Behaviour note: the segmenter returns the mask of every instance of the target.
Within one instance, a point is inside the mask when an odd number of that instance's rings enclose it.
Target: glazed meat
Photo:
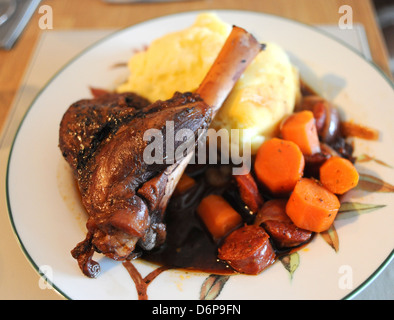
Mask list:
[[[293,223],[286,213],[287,199],[273,199],[264,203],[264,204],[258,212],[255,219],[254,224],[258,226],[262,226],[270,236],[277,248],[286,248],[295,247],[310,240],[313,232],[299,228]]]
[[[235,270],[241,273],[256,275],[260,273],[275,261],[275,252],[269,240],[269,235],[264,230],[264,229],[256,225],[246,225],[234,231],[224,239],[224,243],[218,248],[218,258],[225,261]]]
[[[115,260],[129,259],[138,254],[138,247],[148,251],[164,242],[166,234],[163,218],[166,207],[176,185],[193,155],[194,145],[189,144],[197,142],[245,69],[263,48],[252,35],[241,28],[234,26],[220,53],[208,73],[195,93],[175,93],[172,99],[151,103],[131,93],[121,95],[117,94],[104,95],[96,99],[78,101],[71,106],[64,115],[60,125],[59,145],[63,155],[70,165],[77,180],[83,204],[88,214],[86,238],[72,250],[72,255],[77,261],[84,274],[90,277],[96,277],[100,269],[99,264],[91,259],[95,251]],[[155,149],[153,157],[155,161],[146,158],[151,143],[156,143],[160,136],[162,141],[159,150]],[[145,139],[147,131],[161,134],[152,136],[153,140]],[[181,145],[182,151],[180,155],[175,152]]]
[[[86,239],[77,245],[72,254],[77,260],[84,274],[90,277],[95,277],[99,269],[98,264],[91,259],[94,251],[100,252],[115,260],[124,260],[132,255],[137,245],[144,249],[151,249],[165,240],[165,228],[162,217],[165,207],[162,201],[168,179],[166,170],[172,163],[147,164],[144,160],[144,150],[150,141],[144,141],[144,133],[149,129],[159,129],[165,138],[166,121],[174,121],[174,134],[185,127],[197,133],[199,129],[205,129],[210,122],[211,110],[205,102],[196,94],[187,93],[183,94],[176,93],[173,98],[165,102],[161,101],[152,104],[134,94],[109,94],[95,99],[79,101],[70,106],[64,115],[60,125],[59,145],[63,155],[73,169],[77,181],[83,204],[89,216],[87,227],[88,231]],[[166,142],[163,138],[163,154],[166,153]],[[181,142],[175,142],[175,150]]]
[[[87,160],[96,149],[102,141],[112,133],[116,132],[120,125],[128,123],[138,111],[150,104],[149,101],[133,93],[114,94],[106,93],[94,99],[86,99],[78,101],[72,104],[64,115],[60,126],[59,145],[64,157],[74,170],[83,169]]]

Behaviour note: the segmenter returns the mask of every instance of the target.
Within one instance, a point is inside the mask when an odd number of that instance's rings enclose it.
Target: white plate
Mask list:
[[[394,151],[391,147],[394,140],[393,120],[394,116],[394,96],[392,84],[377,68],[351,49],[312,27],[271,15],[239,11],[215,11],[224,21],[244,27],[262,41],[274,41],[285,49],[307,83],[339,106],[346,118],[381,130],[380,141],[364,141],[356,138],[356,155],[366,154],[378,160],[356,163],[359,171],[382,179],[389,184],[387,192],[368,192],[360,190],[351,193],[346,201],[386,206],[365,211],[360,216],[336,221],[335,225],[339,239],[339,249],[336,253],[321,236],[317,236],[307,247],[299,252],[299,265],[292,277],[279,261],[258,276],[235,275],[220,283],[217,299],[339,299],[351,297],[371,281],[393,257],[394,201],[390,188],[394,183],[394,168],[382,165],[381,161],[394,167]],[[35,99],[21,124],[15,139],[9,159],[7,175],[7,196],[11,221],[25,253],[36,269],[42,271],[61,294],[70,299],[138,299],[134,283],[122,264],[95,255],[102,267],[102,275],[97,279],[88,279],[82,275],[70,251],[85,235],[83,211],[78,201],[70,174],[58,148],[58,131],[61,118],[70,104],[82,98],[90,97],[89,86],[107,88],[126,78],[128,71],[124,68],[111,68],[114,64],[127,61],[133,50],[141,48],[163,34],[189,26],[199,12],[190,12],[160,18],[133,26],[116,33],[90,47],[59,71]],[[209,274],[169,270],[163,273],[150,284],[147,292],[149,299],[199,299],[202,286]],[[136,261],[135,265],[143,277],[157,267],[143,261]]]

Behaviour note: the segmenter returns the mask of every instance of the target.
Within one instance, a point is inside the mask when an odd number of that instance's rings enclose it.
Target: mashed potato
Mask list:
[[[248,129],[248,131],[240,135],[241,141],[239,141],[242,150],[243,140],[251,139],[251,147],[252,155],[256,153],[259,146],[263,143],[265,139],[274,136],[277,132],[278,125],[285,116],[293,111],[295,105],[300,95],[300,90],[297,71],[291,64],[287,55],[280,47],[273,43],[266,43],[266,48],[254,60],[249,66],[235,86],[216,116],[211,126],[217,130],[222,128],[233,129]]]
[[[176,90],[182,92],[196,90],[211,66],[224,43],[232,27],[220,20],[215,14],[205,13],[198,16],[194,24],[189,28],[176,32],[168,34],[152,42],[147,50],[134,55],[129,62],[130,75],[128,81],[118,88],[118,92],[133,91],[153,101],[170,98]],[[243,140],[251,138],[251,149],[253,155],[263,141],[275,134],[279,123],[285,115],[293,111],[299,92],[299,86],[298,75],[284,50],[273,43],[267,43],[265,50],[260,53],[246,70],[239,80],[212,123],[211,127],[217,130],[222,128],[231,129],[249,129],[246,134],[241,135],[241,141],[231,141],[240,145],[242,151]]]
[[[147,50],[136,54],[129,61],[128,66],[130,71],[130,75],[127,82],[118,88],[118,92],[133,91],[152,101],[168,99],[172,97],[175,91],[183,92],[196,90],[210,68],[228,36],[231,31],[231,27],[227,24],[221,21],[216,15],[209,13],[198,15],[195,22],[190,28],[168,34],[152,42]]]

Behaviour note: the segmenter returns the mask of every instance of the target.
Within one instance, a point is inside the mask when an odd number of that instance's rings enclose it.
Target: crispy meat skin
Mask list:
[[[124,94],[110,94],[87,100],[81,100],[71,105],[64,115],[60,125],[59,138],[59,146],[64,157],[70,165],[77,180],[83,204],[89,216],[87,224],[87,237],[72,250],[73,257],[77,259],[81,269],[88,277],[96,277],[99,271],[98,264],[91,259],[94,251],[100,252],[115,260],[123,260],[131,257],[135,254],[137,246],[147,250],[161,244],[166,236],[163,221],[164,208],[162,203],[168,181],[166,170],[170,164],[147,164],[143,158],[144,149],[150,142],[143,139],[145,132],[149,129],[159,129],[165,138],[166,121],[174,121],[174,135],[183,128],[191,129],[197,138],[198,129],[206,129],[210,123],[211,113],[210,107],[196,94],[186,93],[176,93],[172,99],[151,104],[143,98],[131,93]],[[175,141],[175,150],[182,143]],[[166,146],[164,138],[163,150],[165,155]]]
[[[78,101],[72,104],[64,115],[60,125],[59,140],[59,145],[64,157],[69,163],[74,170],[85,167],[86,161],[98,146],[102,140],[106,138],[109,134],[115,132],[121,123],[125,123],[129,122],[137,111],[149,105],[149,101],[133,93],[125,93],[123,94],[106,94],[94,99],[86,99]]]

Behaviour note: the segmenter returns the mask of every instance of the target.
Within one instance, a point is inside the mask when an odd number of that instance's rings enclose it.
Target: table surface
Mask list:
[[[368,0],[263,0],[199,0],[179,1],[164,3],[140,3],[124,5],[115,5],[106,3],[101,0],[58,0],[56,1],[42,1],[40,5],[50,5],[53,11],[53,28],[58,31],[63,30],[100,29],[119,29],[153,18],[164,15],[193,10],[216,9],[231,9],[248,10],[279,15],[309,24],[337,24],[341,15],[338,11],[340,6],[346,4],[351,6],[353,11],[353,22],[362,24],[366,33],[373,62],[390,77],[390,73],[387,50],[380,30],[375,19],[374,5]],[[0,50],[0,131],[6,120],[24,76],[37,42],[44,31],[39,28],[39,22],[40,14],[36,11],[23,34],[11,51]],[[59,298],[51,293],[41,290],[42,295],[36,298]],[[20,294],[21,298],[33,298]],[[14,294],[12,298],[19,298]]]

